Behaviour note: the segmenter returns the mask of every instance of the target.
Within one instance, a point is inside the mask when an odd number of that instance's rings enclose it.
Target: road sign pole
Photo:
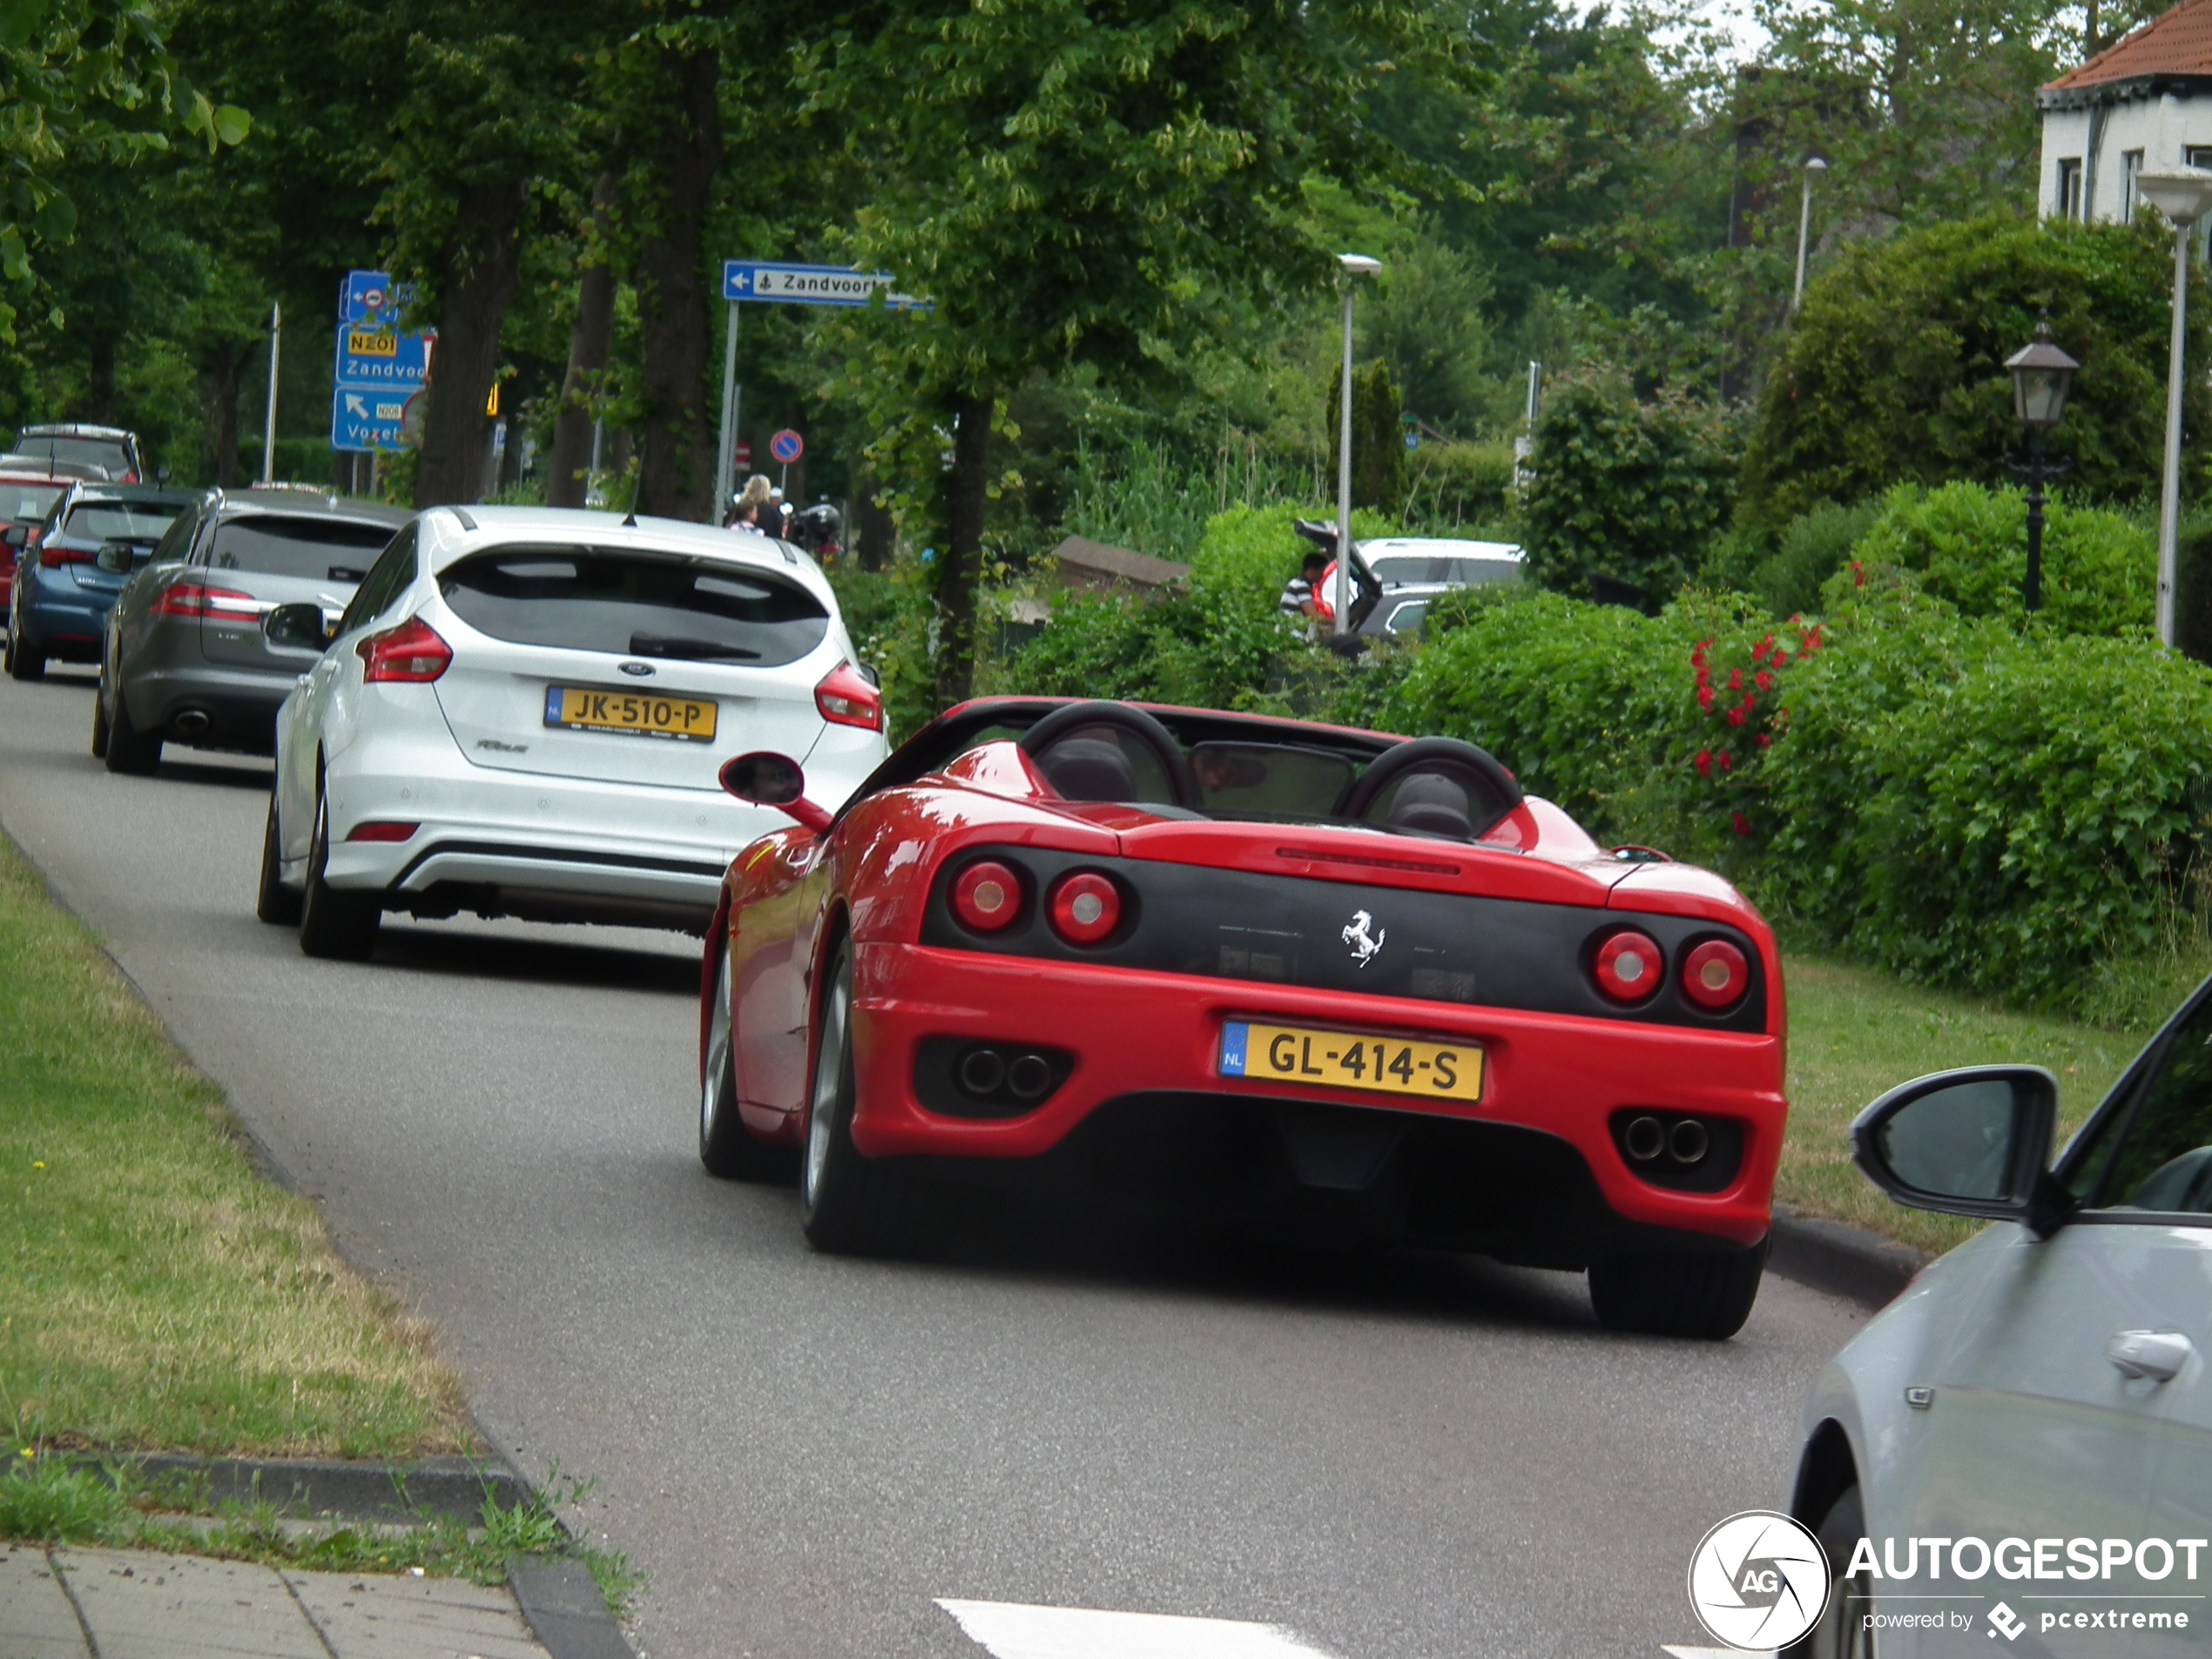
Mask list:
[[[739,303],[732,298],[726,305],[725,345],[719,439],[718,448],[716,500],[710,523],[720,524],[730,509],[732,489],[732,471],[736,414],[736,363]]]
[[[264,450],[261,482],[266,484],[274,482],[274,449],[276,433],[281,323],[280,303],[273,301],[270,330],[270,354],[265,418]]]

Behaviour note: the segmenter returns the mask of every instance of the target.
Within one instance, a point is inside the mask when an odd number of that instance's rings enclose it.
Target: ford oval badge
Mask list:
[[[657,671],[651,664],[639,661],[625,661],[618,664],[620,671],[636,677],[651,677]]]

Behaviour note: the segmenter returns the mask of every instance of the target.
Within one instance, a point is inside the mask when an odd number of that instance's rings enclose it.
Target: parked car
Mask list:
[[[53,475],[43,462],[0,455],[0,603],[10,594],[18,563],[26,549],[35,548],[51,510],[69,486],[70,480]]]
[[[1834,1579],[1826,1615],[1800,1651],[1818,1656],[1991,1654],[1986,1637],[2036,1629],[2020,1649],[2045,1655],[2202,1655],[2212,1567],[2212,981],[2206,982],[2148,1044],[2053,1163],[2057,1082],[2039,1066],[1980,1066],[1922,1077],[1878,1099],[1851,1126],[1853,1154],[1862,1170],[1900,1204],[1993,1224],[1927,1268],[1824,1369],[1809,1392],[1792,1496],[1794,1514],[1822,1538]],[[1956,1628],[1933,1632],[1897,1615],[1955,1609]]]
[[[738,752],[768,746],[805,756],[831,799],[840,799],[877,767],[887,749],[880,697],[857,664],[833,590],[813,561],[781,541],[670,521],[516,507],[426,510],[387,548],[322,648],[325,616],[310,604],[279,607],[267,619],[269,650],[313,667],[278,717],[276,779],[266,826],[258,913],[266,921],[297,924],[308,954],[359,959],[372,954],[383,911],[626,923],[704,932],[712,916],[724,871],[737,850],[782,819],[773,809],[734,809],[718,785],[718,767]]]
[[[1522,551],[1516,544],[1453,538],[1393,537],[1354,543],[1355,632],[1369,639],[1419,636],[1430,603],[1438,596],[1464,587],[1521,579]],[[1316,610],[1325,623],[1333,618],[1334,564],[1332,561],[1318,585]],[[1375,598],[1371,606],[1361,604],[1371,591]]]
[[[919,731],[840,808],[843,779],[815,799],[796,753],[742,755],[724,773],[732,793],[794,819],[731,864],[702,970],[700,1150],[711,1173],[761,1176],[784,1147],[799,1147],[801,1224],[819,1248],[865,1251],[897,1239],[915,1184],[950,1169],[962,1183],[1058,1183],[1195,1209],[1588,1271],[1595,1311],[1610,1326],[1725,1339],[1745,1320],[1761,1279],[1783,1123],[1783,985],[1773,938],[1757,912],[1720,877],[1635,848],[1610,853],[1482,750],[1451,738],[1412,739],[1248,715],[1023,698],[967,703]]]
[[[44,423],[20,427],[12,447],[14,453],[85,470],[83,475],[123,483],[140,482],[142,466],[137,435],[123,428],[79,423]]]
[[[193,494],[134,485],[79,484],[70,486],[49,516],[36,546],[24,550],[9,600],[9,630],[3,660],[6,671],[19,681],[39,678],[50,658],[84,664],[98,662],[105,617],[131,573],[147,563],[155,546],[179,514],[197,499]]]
[[[99,689],[93,714],[92,750],[118,772],[151,772],[165,743],[266,754],[273,746],[276,711],[313,660],[313,651],[270,641],[260,624],[270,610],[291,601],[320,605],[334,617],[345,609],[375,557],[410,516],[401,509],[322,496],[231,494],[218,490],[205,493],[177,517],[112,604],[104,637]]]

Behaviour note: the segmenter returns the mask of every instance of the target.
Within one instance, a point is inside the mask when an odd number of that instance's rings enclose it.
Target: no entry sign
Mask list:
[[[751,464],[752,456],[749,442],[740,440],[735,444],[733,453],[733,464],[739,469],[748,468]]]

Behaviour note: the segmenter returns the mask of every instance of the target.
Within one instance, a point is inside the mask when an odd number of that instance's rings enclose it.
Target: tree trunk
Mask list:
[[[878,500],[879,483],[873,479],[864,480],[853,507],[858,526],[847,527],[847,536],[856,537],[857,554],[862,570],[878,571],[890,563],[894,553],[895,525],[891,510]]]
[[[234,489],[241,481],[239,435],[239,401],[242,373],[253,348],[226,346],[214,347],[201,361],[206,412],[205,465],[214,484],[225,489]]]
[[[662,57],[672,98],[652,163],[658,179],[652,199],[642,204],[637,290],[644,408],[637,508],[639,513],[714,523],[715,446],[706,401],[709,354],[707,297],[702,274],[702,224],[721,153],[717,92],[719,66],[714,51],[668,49]]]
[[[941,621],[937,692],[941,711],[968,698],[973,677],[977,582],[988,490],[991,423],[995,399],[985,395],[962,396],[957,402],[953,465],[948,485],[948,543],[939,578],[938,607]]]
[[[87,387],[90,420],[93,424],[113,425],[117,420],[117,339],[103,334],[91,341]]]
[[[547,473],[547,499],[549,506],[576,509],[585,505],[594,421],[592,403],[610,355],[616,284],[607,245],[617,182],[612,174],[601,175],[593,190],[592,250],[582,269],[567,370],[556,415]]]
[[[438,332],[426,398],[422,442],[413,504],[419,508],[478,501],[484,475],[486,407],[496,373],[501,327],[518,280],[521,218],[527,189],[519,180],[474,185],[462,196],[445,260]]]

